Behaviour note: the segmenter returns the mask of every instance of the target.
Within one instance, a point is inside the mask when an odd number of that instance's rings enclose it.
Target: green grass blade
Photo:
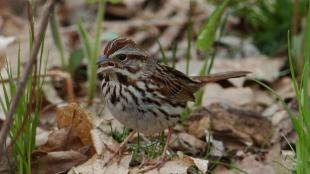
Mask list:
[[[193,1],[191,0],[189,2],[189,8],[190,6],[189,11],[188,19],[187,30],[187,42],[186,59],[186,75],[190,74],[189,73],[189,69],[191,57],[191,51],[192,45],[191,47],[192,41],[192,19],[191,14],[192,16]]]
[[[64,49],[62,41],[60,35],[58,27],[59,29],[59,27],[56,20],[55,15],[56,14],[51,14],[49,18],[49,22],[52,35],[53,40],[57,49],[59,52],[61,60],[61,64],[63,70],[64,69],[66,68],[65,56],[64,53]]]
[[[93,55],[93,48],[92,48],[89,40],[88,35],[85,30],[80,19],[78,21],[78,28],[80,35],[82,39],[83,46],[86,57],[87,55],[88,61],[87,75],[88,79],[88,85],[87,92],[88,100],[91,104],[94,94],[95,84],[94,84],[95,82],[93,78],[93,71],[95,71],[91,69],[93,68],[92,62],[94,61]]]
[[[198,48],[205,51],[209,53],[211,53],[212,48],[217,29],[220,23],[222,15],[229,2],[229,0],[225,0],[218,6],[209,18],[205,25],[203,26],[202,30],[198,36],[196,43],[197,48]]]
[[[0,79],[2,82],[1,81],[2,88],[4,95],[4,99],[2,98],[0,98],[0,101],[1,107],[4,113],[7,113],[8,108],[9,104],[7,100],[7,98],[8,98],[4,81],[2,74],[0,72]]]
[[[98,9],[97,19],[96,24],[96,30],[94,46],[94,55],[95,63],[97,58],[99,56],[100,42],[100,36],[102,29],[102,24],[104,12],[104,6],[105,0],[99,0]]]
[[[96,25],[96,29],[95,40],[92,51],[90,59],[88,65],[88,97],[89,103],[91,103],[93,98],[94,98],[96,87],[96,76],[97,78],[96,69],[96,62],[97,58],[99,55],[100,42],[100,38],[102,23],[104,11],[104,0],[99,0],[99,4]]]
[[[82,61],[84,57],[84,52],[82,48],[80,48],[75,50],[70,54],[69,58],[68,69],[71,73],[74,73],[81,64]]]
[[[248,78],[251,80],[257,83],[265,88],[271,92],[281,103],[284,108],[288,113],[290,117],[293,117],[293,115],[287,104],[285,102],[280,95],[277,94],[276,91],[275,91],[267,85],[264,83],[260,81],[253,78]]]
[[[88,35],[82,23],[81,19],[78,19],[78,22],[77,22],[79,33],[81,37],[82,41],[85,54],[90,61],[92,54],[92,50],[91,45],[89,40]]]
[[[164,64],[167,65],[168,65],[168,61],[163,48],[157,36],[156,41],[158,43],[160,50],[160,54],[161,52],[162,59],[161,59]]]
[[[310,130],[310,123],[309,102],[308,83],[309,74],[310,58],[310,2],[309,5],[307,20],[307,24],[305,36],[306,38],[305,42],[304,55],[304,65],[302,77],[302,100],[302,114],[304,117],[305,124],[307,129],[307,133],[309,134]]]
[[[173,47],[172,54],[172,59],[171,57],[172,63],[172,68],[175,68],[176,64],[176,56],[178,49],[178,45],[176,42]]]
[[[17,71],[17,79],[20,79],[20,73],[21,75],[20,71],[21,63],[21,58],[20,60],[21,56],[21,52],[20,49],[21,51],[20,45],[20,41],[19,43],[18,53],[18,57],[17,68],[18,66]]]
[[[288,32],[288,57],[290,69],[291,76],[294,89],[297,101],[298,101],[299,104],[301,102],[298,100],[300,97],[300,93],[297,82],[298,82],[297,78],[296,78],[293,57],[292,58],[292,53],[291,49],[292,51],[290,32]]]

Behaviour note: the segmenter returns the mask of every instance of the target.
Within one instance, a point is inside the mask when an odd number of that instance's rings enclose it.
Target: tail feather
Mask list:
[[[191,79],[192,79],[199,82],[204,84],[207,83],[223,80],[231,78],[236,78],[246,76],[246,75],[251,72],[245,71],[229,71],[225,72],[217,73],[214,74],[202,76],[192,76]]]

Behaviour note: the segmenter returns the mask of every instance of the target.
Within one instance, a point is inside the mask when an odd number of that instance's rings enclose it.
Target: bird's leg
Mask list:
[[[106,166],[113,161],[113,157],[114,158],[118,155],[120,158],[122,154],[122,152],[127,143],[132,139],[136,132],[137,131],[133,130],[119,146],[115,152],[114,150],[114,152],[104,165],[105,166]]]
[[[168,129],[168,133],[165,144],[162,155],[162,157],[165,157],[166,156],[166,152],[167,152],[170,141],[172,134],[173,130],[174,129],[170,128]]]
[[[166,140],[162,155],[158,158],[154,164],[152,164],[152,166],[148,168],[141,171],[138,172],[140,173],[144,173],[154,169],[157,168],[158,170],[169,160],[167,156],[166,157],[166,152],[167,152],[171,137],[173,130],[172,128],[169,128],[168,131],[167,139]]]

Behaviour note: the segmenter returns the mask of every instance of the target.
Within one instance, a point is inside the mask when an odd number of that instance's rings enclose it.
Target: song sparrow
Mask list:
[[[105,48],[103,53],[99,58],[97,62],[98,68],[97,73],[102,74],[103,78],[101,85],[106,105],[116,119],[129,128],[134,130],[120,146],[121,149],[133,135],[137,131],[146,135],[150,135],[171,127],[176,124],[188,101],[195,101],[194,93],[207,83],[230,78],[245,76],[248,72],[244,71],[237,71],[221,73],[210,75],[189,77],[181,72],[170,67],[159,63],[159,62],[137,46],[134,41],[124,38],[118,38],[109,42]],[[163,154],[165,154],[172,130],[170,128],[167,139]]]

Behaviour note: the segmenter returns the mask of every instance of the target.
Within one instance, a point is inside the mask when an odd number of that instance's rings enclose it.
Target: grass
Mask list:
[[[162,154],[164,146],[164,142],[165,142],[163,134],[162,135],[159,139],[155,139],[150,142],[145,144],[141,144],[139,135],[136,143],[129,144],[129,147],[133,153],[132,161],[138,161],[139,158],[141,153],[146,154],[144,155],[148,158],[146,159],[154,159]]]
[[[68,62],[67,63],[64,51],[65,52],[61,35],[59,31],[59,26],[57,22],[55,14],[51,14],[49,18],[50,29],[51,31],[53,41],[59,54],[60,59],[61,63],[61,68],[62,70],[70,72],[72,74],[74,74],[82,62],[82,61],[84,57],[84,53],[82,48],[79,48],[72,51],[71,52],[68,58]]]
[[[156,39],[157,44],[159,45],[159,49],[161,54],[161,61],[164,63],[162,64],[168,65],[168,60],[163,47],[162,46],[162,45],[159,40],[159,35]]]
[[[14,170],[9,172],[16,173],[14,172],[29,174],[33,172],[31,169],[31,154],[35,147],[36,130],[38,126],[42,100],[42,88],[44,80],[43,78],[36,78],[45,74],[46,68],[42,66],[42,60],[44,52],[44,38],[39,49],[38,60],[32,70],[31,74],[32,74],[26,84],[24,92],[22,93],[14,115],[14,119],[9,132],[10,142],[7,146],[7,153],[12,155],[14,162]],[[6,114],[11,107],[13,98],[15,95],[17,88],[15,83],[21,79],[21,59],[20,44],[19,47],[17,57],[17,67],[16,72],[14,72],[10,63],[6,59],[6,64],[4,68],[5,72],[8,76],[6,84],[2,74],[0,74],[0,79],[2,82],[1,86],[4,94],[3,98],[0,98],[0,107]],[[29,50],[31,51],[33,46],[35,29],[33,11],[35,7],[32,0],[28,7],[29,31]]]
[[[238,173],[246,174],[250,174],[244,170],[241,169],[233,164],[230,164],[223,162],[216,160],[218,161],[209,161],[210,164],[217,164],[225,166],[233,169],[237,171],[238,171]]]
[[[87,33],[85,28],[82,23],[80,19],[77,24],[80,35],[83,45],[84,51],[84,55],[86,55],[88,59],[87,70],[88,87],[87,89],[88,103],[91,104],[95,94],[96,90],[96,81],[97,77],[96,70],[97,69],[96,65],[96,61],[99,56],[100,42],[100,36],[103,17],[105,0],[99,0],[98,9],[98,11],[96,23],[95,39],[94,43],[91,44],[88,33]]]
[[[310,117],[309,98],[308,83],[310,64],[310,3],[308,9],[308,13],[306,27],[305,37],[304,58],[304,64],[301,77],[301,81],[298,81],[296,77],[293,61],[292,54],[293,49],[291,45],[290,35],[288,35],[288,50],[291,73],[291,76],[293,81],[293,85],[297,102],[298,104],[299,115],[295,116],[290,113],[290,114],[294,128],[298,136],[296,143],[296,156],[297,154],[296,173],[299,174],[306,173],[310,173],[310,148],[309,150],[310,144]]]
[[[290,34],[288,34],[288,50],[290,69],[294,91],[295,91],[295,98],[298,104],[298,115],[294,115],[291,111],[289,107],[285,102],[275,91],[265,84],[261,82],[253,79],[258,83],[266,88],[274,94],[279,101],[280,101],[290,117],[295,130],[297,134],[297,139],[295,144],[296,150],[296,155],[295,164],[296,162],[295,171],[297,174],[301,174],[310,173],[310,121],[309,94],[308,87],[308,83],[310,64],[310,14],[308,11],[307,21],[307,25],[305,35],[304,59],[304,63],[302,69],[301,80],[297,79],[296,71],[292,56],[292,52],[295,51],[292,47],[291,44]],[[310,3],[309,8],[310,10]]]
[[[148,159],[153,159],[161,155],[163,150],[164,144],[165,142],[164,133],[162,133],[159,139],[155,139],[150,142],[145,144],[141,144],[141,138],[139,132],[138,134],[137,141],[133,143],[129,143],[128,145],[131,150],[133,154],[132,160],[130,161],[138,161],[141,153],[145,154],[146,155]],[[120,132],[115,129],[114,130],[110,124],[111,134],[111,135],[115,141],[116,140],[119,143],[123,142],[129,134],[129,129],[124,127],[124,129]]]
[[[213,45],[217,30],[220,25],[220,22],[223,15],[226,7],[227,7],[230,0],[225,0],[216,8],[208,19],[208,20],[203,26],[200,32],[196,41],[196,47],[206,53],[206,55],[204,59],[204,62],[199,74],[202,75],[208,74],[210,73],[213,66],[215,55],[216,50],[212,51]],[[186,74],[188,75],[189,71],[189,67],[191,58],[191,54],[190,49],[191,51],[192,24],[191,17],[188,17],[187,34],[187,41],[186,64]],[[204,90],[202,89],[197,92],[196,91],[195,98],[196,98],[194,106],[201,106],[203,98]],[[181,122],[184,122],[189,116],[191,112],[191,108],[187,107],[181,115]],[[227,15],[226,17],[220,28],[220,32],[219,37],[221,37],[224,30],[224,27],[226,23]],[[190,1],[190,10],[192,7],[192,1]],[[211,59],[209,58],[210,54],[211,52],[212,54]]]
[[[295,30],[301,27],[302,22],[300,21],[300,17],[306,13],[306,9],[308,0],[300,0],[296,1],[288,0],[250,0],[252,1],[244,0],[232,0],[230,6],[233,11],[233,15],[238,17],[242,19],[243,23],[241,27],[243,27],[247,33],[245,35],[250,35],[253,39],[254,44],[258,47],[261,52],[268,55],[273,55],[286,50],[287,46],[286,37],[286,32],[291,28],[297,28],[293,30]],[[297,24],[299,26],[294,26]]]
[[[49,18],[49,20],[50,28],[53,40],[56,47],[59,53],[59,54],[61,61],[61,66],[63,70],[65,70],[67,66],[67,64],[65,60],[64,49],[63,45],[59,31],[59,27],[56,20],[55,15],[56,14],[51,14]]]
[[[189,73],[189,69],[191,57],[192,39],[192,18],[191,14],[192,16],[193,6],[193,1],[191,0],[189,2],[189,11],[187,25],[187,41],[186,58],[186,70],[185,72],[187,76]]]
[[[225,8],[227,7],[230,0],[225,0],[217,7],[210,17],[210,18],[205,25],[204,25],[202,30],[198,37],[198,39],[196,42],[196,47],[206,52],[206,56],[204,60],[204,62],[199,74],[201,75],[210,74],[211,70],[212,69],[215,57],[216,49],[212,50],[215,37],[217,29],[220,25],[221,17],[223,16]],[[196,96],[195,106],[201,106],[203,98],[204,90],[203,91],[202,89],[197,92],[195,96]],[[219,39],[223,34],[225,24],[226,26],[227,17],[226,15],[224,22],[223,21],[221,25],[219,35]],[[209,58],[210,56],[211,54],[211,58]]]
[[[125,127],[124,127],[122,132],[117,131],[117,130],[112,128],[112,125],[110,125],[111,135],[113,138],[115,140],[119,143],[123,142],[125,139],[129,134],[129,129]]]
[[[31,153],[35,147],[36,129],[39,122],[40,108],[42,100],[42,91],[43,79],[35,77],[41,76],[42,68],[43,45],[42,44],[40,57],[38,66],[33,70],[33,76],[28,80],[25,91],[22,95],[14,116],[14,120],[11,128],[9,133],[11,140],[11,144],[7,147],[12,150],[14,160],[16,164],[16,168],[19,173],[24,173],[31,174]],[[8,87],[3,81],[2,83],[2,87],[4,94],[4,98],[0,98],[1,109],[6,113],[10,107],[12,99],[11,97],[15,95],[16,86],[15,85],[16,82],[13,75],[13,70],[10,64],[7,62],[5,67],[6,73],[8,76]],[[20,61],[21,57],[20,48],[18,52],[17,77],[17,82],[20,78],[20,72],[21,65]],[[4,76],[0,75],[0,78],[2,82]]]

